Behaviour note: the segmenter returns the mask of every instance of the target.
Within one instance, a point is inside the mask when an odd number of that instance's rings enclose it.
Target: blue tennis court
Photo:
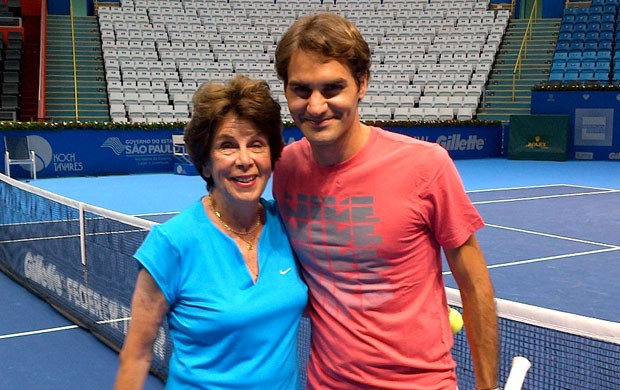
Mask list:
[[[470,192],[470,197],[485,219],[486,226],[478,235],[486,256],[498,297],[514,301],[616,322],[620,322],[620,308],[617,304],[614,286],[620,278],[620,213],[617,207],[620,203],[620,190],[569,185],[553,185],[514,188],[498,190]],[[456,288],[454,281],[447,276],[447,285]]]
[[[620,276],[620,162],[561,162],[493,160],[461,160],[456,162],[470,196],[488,225],[477,234],[487,259],[498,298],[620,323],[620,309],[614,289]],[[0,273],[0,307],[5,315],[0,324],[0,355],[12,357],[0,367],[0,388],[91,389],[111,389],[116,372],[118,355],[90,333],[74,325],[44,302]],[[47,179],[31,182],[37,187],[91,204],[157,221],[165,220],[204,194],[204,183],[199,177],[162,174],[113,177]],[[164,386],[156,377],[150,377],[146,389],[160,389]],[[447,269],[444,277],[448,287],[457,287]],[[265,197],[271,197],[269,187]]]

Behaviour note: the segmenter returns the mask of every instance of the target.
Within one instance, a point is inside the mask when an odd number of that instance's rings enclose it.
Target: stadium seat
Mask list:
[[[126,113],[124,104],[120,103],[122,104],[110,104],[110,116],[113,122],[117,122],[119,121],[126,120]]]
[[[108,95],[109,104],[112,105],[119,105],[124,104],[125,100],[123,92],[109,92]]]
[[[376,119],[379,120],[388,121],[392,119],[392,109],[389,107],[377,107],[376,110]]]
[[[605,21],[601,23],[600,31],[603,32],[609,32],[613,33],[615,29],[615,23],[610,21],[610,22]]]
[[[594,80],[607,83],[609,82],[609,71],[607,70],[596,70],[594,76]]]
[[[474,110],[468,107],[462,107],[460,108],[459,108],[456,115],[456,119],[461,121],[466,120],[470,120],[473,118],[474,114]]]
[[[581,62],[583,54],[582,51],[570,51],[568,54],[567,62]]]
[[[447,108],[449,105],[449,101],[448,96],[444,95],[439,95],[434,98],[433,102],[432,107],[437,108]]]
[[[597,60],[607,60],[611,61],[612,57],[611,50],[604,49],[597,51]]]
[[[588,19],[589,23],[597,22],[601,22],[602,20],[602,6],[598,11],[596,7],[591,7],[590,12]],[[589,28],[592,29],[592,26]]]
[[[574,81],[579,80],[579,76],[580,72],[578,69],[567,69],[565,73],[564,72],[564,76],[563,80],[566,81]]]
[[[551,72],[557,71],[561,71],[563,74],[563,72],[567,67],[567,63],[563,61],[553,61],[551,69]]]
[[[571,35],[570,43],[571,42],[583,42],[585,41],[587,36],[587,32],[585,31],[574,31]]]
[[[580,65],[580,68],[582,72],[594,72],[596,68],[596,62],[592,59],[583,59]]]
[[[2,84],[2,92],[1,90],[2,95],[13,95],[18,96],[20,92],[20,88],[18,83],[14,83],[4,82]]]
[[[15,60],[20,61],[22,58],[22,50],[8,49],[7,48],[4,52],[4,59],[9,60]]]
[[[580,40],[576,40],[572,39],[569,45],[569,55],[573,52],[580,52],[584,50],[585,46],[585,42]]]
[[[4,110],[0,108],[0,121],[16,121],[17,119],[17,112],[14,110]]]
[[[601,39],[598,43],[598,47],[597,45],[598,50],[607,50],[611,51],[613,48],[613,41],[611,40]]]
[[[592,71],[581,71],[579,74],[578,79],[583,81],[590,80],[594,80],[594,72]]]
[[[582,62],[585,61],[595,61],[598,57],[598,50],[594,49],[589,49],[587,48],[583,50],[582,55]]]
[[[187,104],[175,104],[173,107],[174,115],[177,120],[182,119],[186,120],[190,117],[190,113]]]
[[[455,83],[455,84],[452,89],[452,97],[459,96],[465,96],[467,93],[467,84],[461,84]]]
[[[564,79],[564,71],[562,70],[554,70],[556,71],[551,71],[549,78],[550,81],[563,81]]]
[[[440,119],[439,111],[440,109],[436,107],[426,107],[424,108],[423,109],[423,120],[428,121],[435,121]],[[451,110],[450,113],[452,114]]]
[[[1,95],[0,98],[0,108],[4,109],[5,110],[15,110],[19,109],[18,97],[15,95]]]
[[[136,116],[138,115],[143,116],[144,112],[144,109],[142,105],[135,103],[130,104],[126,103],[125,104],[125,105],[128,116]]]
[[[570,42],[572,38],[572,32],[566,31],[559,33],[557,43],[563,43],[565,42],[570,43]]]
[[[453,120],[454,118],[454,112],[452,108],[447,107],[443,107],[438,109],[438,119],[444,121]]]
[[[411,107],[408,112],[408,116],[409,120],[416,121],[422,121],[427,120],[426,111],[429,108],[415,107]]]
[[[613,32],[605,31],[606,32],[601,32],[599,35],[600,40],[613,42],[614,38],[614,36]]]
[[[563,21],[560,26],[560,33],[565,32],[567,32],[572,33],[573,29],[573,22],[569,21]]]
[[[419,107],[424,108],[429,107],[433,107],[434,103],[435,96],[432,96],[424,95],[420,97],[419,103]],[[426,94],[426,89],[425,92]]]
[[[470,108],[474,110],[477,109],[478,103],[479,103],[479,99],[478,97],[470,96],[465,96],[463,99],[463,103],[462,107],[465,107]]]
[[[595,69],[598,70],[604,70],[609,71],[610,69],[610,61],[604,59],[602,60],[597,60],[596,62]]]

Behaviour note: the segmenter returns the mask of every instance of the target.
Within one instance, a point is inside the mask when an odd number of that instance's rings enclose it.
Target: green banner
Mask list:
[[[569,115],[511,115],[508,135],[508,158],[520,160],[545,160],[564,161],[568,159],[569,136]]]

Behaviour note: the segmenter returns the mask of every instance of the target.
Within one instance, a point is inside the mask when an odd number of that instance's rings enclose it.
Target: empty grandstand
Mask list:
[[[490,10],[488,1],[465,0],[455,1],[317,1],[278,1],[274,2],[244,1],[129,1],[120,1],[119,6],[103,6],[98,8],[98,14],[111,118],[118,122],[186,121],[191,110],[191,97],[198,84],[210,80],[226,80],[237,72],[268,80],[275,95],[282,96],[282,88],[273,70],[273,55],[280,36],[292,21],[304,14],[314,12],[335,12],[347,17],[357,25],[370,44],[373,57],[373,75],[367,98],[362,104],[361,115],[365,120],[446,120],[474,118],[510,17],[509,10]],[[285,105],[284,119],[290,119]]]

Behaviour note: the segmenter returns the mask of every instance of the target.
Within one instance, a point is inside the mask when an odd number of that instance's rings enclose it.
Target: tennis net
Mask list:
[[[0,174],[0,269],[34,293],[44,299],[72,321],[90,331],[115,350],[120,350],[127,331],[130,315],[130,304],[139,268],[132,256],[155,223],[86,204],[42,190]],[[171,346],[165,325],[160,330],[154,346],[153,373],[165,379]]]
[[[92,332],[115,350],[120,350],[126,333],[130,314],[130,303],[138,270],[133,255],[155,223],[86,204],[42,190],[0,174],[0,269],[44,299],[73,321]],[[498,299],[501,352],[501,382],[506,381],[513,355],[526,356],[533,364],[524,384],[524,389],[617,389],[620,379],[620,324],[555,311]],[[456,360],[460,389],[475,389],[472,364],[465,330],[457,334],[453,351]],[[160,330],[154,349],[152,372],[164,380],[167,375],[167,363],[172,349],[165,324]],[[299,332],[300,364],[304,367],[309,355],[310,323],[304,317]],[[449,304],[461,311],[459,291],[447,288]],[[305,369],[301,377],[305,383]]]
[[[608,390],[617,389],[620,384],[620,324],[500,299],[496,299],[499,322],[500,348],[500,382],[504,383],[508,376],[513,356],[524,356],[533,364],[523,385],[523,389],[559,389]],[[475,389],[473,368],[465,329],[455,337],[453,354],[458,364],[457,371],[460,389]],[[448,301],[451,306],[462,312],[459,290],[446,288]]]

